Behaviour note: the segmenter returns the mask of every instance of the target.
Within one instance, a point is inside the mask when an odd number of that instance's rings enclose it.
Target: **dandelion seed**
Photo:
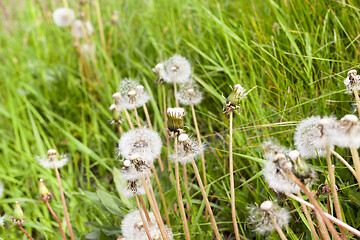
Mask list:
[[[42,167],[47,168],[60,168],[64,166],[69,160],[68,156],[66,155],[59,155],[56,150],[52,149],[49,149],[47,153],[47,157],[43,158],[39,157],[40,156],[35,156],[36,159]]]
[[[53,13],[53,19],[55,24],[60,27],[66,27],[70,25],[75,19],[75,14],[73,10],[68,8],[57,8]]]
[[[186,105],[194,105],[198,104],[202,101],[203,97],[203,96],[202,92],[198,90],[194,83],[191,82],[187,84],[182,84],[179,89],[175,97],[176,97],[181,104]]]
[[[122,97],[123,103],[123,107],[127,109],[132,109],[140,107],[147,103],[150,99],[150,95],[144,91],[144,87],[143,86],[138,83],[140,82],[135,81],[130,78],[125,78],[120,84],[120,91],[119,91]]]
[[[184,165],[200,157],[201,154],[204,150],[204,145],[200,144],[195,140],[191,138],[187,135],[187,134],[183,133],[178,136],[179,145],[176,157],[177,157],[178,162]],[[175,156],[174,154],[170,157],[173,161],[175,160]]]
[[[150,129],[144,127],[142,128],[138,128],[127,132],[123,134],[119,141],[119,144],[117,149],[118,157],[121,155],[125,158],[130,159],[133,154],[138,154],[141,158],[143,160],[150,166],[152,166],[154,159],[161,154],[162,142],[160,137],[158,133]]]
[[[119,177],[120,183],[118,189],[118,190],[123,196],[127,198],[131,198],[135,196],[136,195],[143,195],[146,193],[143,185],[142,184],[141,180],[137,179],[126,180],[125,176],[122,174],[120,174]]]
[[[184,83],[190,81],[191,70],[191,66],[188,60],[185,58],[179,55],[175,54],[174,56],[163,62],[156,65],[153,71],[159,75],[159,80],[162,80],[168,83]]]
[[[321,118],[318,116],[311,116],[301,121],[298,125],[295,132],[294,139],[294,143],[297,149],[300,153],[302,158],[306,159],[308,158],[325,157],[326,155],[326,151],[325,149],[328,144],[333,149],[332,142],[333,131],[336,124],[336,119],[332,117],[327,117]]]
[[[358,75],[356,70],[350,70],[347,75],[347,77],[344,81],[344,83],[347,89],[346,93],[351,94],[353,94],[354,88],[358,90],[356,91],[360,91],[360,76]]]
[[[277,225],[281,228],[289,224],[290,218],[290,214],[285,208],[281,208],[270,201],[265,201],[259,206],[261,207],[253,206],[249,207],[249,221],[251,224],[255,224],[255,231],[260,234],[264,235],[271,232],[275,230],[275,227],[272,218],[275,220]]]
[[[140,213],[138,210],[134,210],[136,211],[131,212],[125,216],[121,223],[121,227],[123,236],[127,239],[142,240],[148,240],[143,223],[141,218]],[[148,224],[150,235],[152,239],[153,240],[162,240],[161,236],[159,228],[158,228],[154,214],[151,212],[149,212],[150,222]],[[169,236],[170,240],[174,239],[173,238],[173,234],[171,229],[166,227],[166,230]]]
[[[94,31],[94,29],[92,25],[89,21],[83,21],[78,19],[74,21],[71,32],[73,37],[74,37],[78,39],[84,38],[87,36],[91,35]]]
[[[150,167],[146,162],[142,160],[138,154],[132,154],[130,158],[123,161],[124,168],[123,166],[122,171],[122,173],[125,179],[129,181],[132,181],[140,179],[145,176],[151,174]]]

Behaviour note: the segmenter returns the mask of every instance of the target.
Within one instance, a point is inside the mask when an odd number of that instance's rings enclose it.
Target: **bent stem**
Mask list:
[[[197,180],[205,203],[205,205],[208,212],[209,212],[210,218],[211,223],[217,240],[220,240],[221,238],[214,215],[209,202],[208,197],[205,190],[204,186],[202,182],[200,174],[196,164],[194,160],[191,161]]]
[[[185,235],[186,239],[189,240],[191,239],[187,221],[184,206],[181,191],[180,185],[179,172],[179,165],[177,157],[177,148],[178,142],[177,137],[175,137],[174,144],[174,153],[175,159],[174,163],[175,167],[175,174],[176,190],[179,206],[183,224]]]
[[[272,223],[279,235],[282,240],[287,240],[287,239],[284,233],[280,227],[277,223],[275,218],[272,216],[271,219]]]
[[[149,190],[149,188],[146,181],[144,177],[141,177],[141,180],[145,190],[150,206],[153,212],[158,226],[163,239],[170,240],[165,228],[164,224],[162,220],[161,216],[156,209],[154,201],[152,196]]]
[[[229,124],[230,128],[229,133],[229,163],[230,181],[231,201],[231,208],[233,225],[235,234],[236,240],[240,240],[239,230],[238,229],[236,217],[235,195],[234,183],[233,164],[233,145],[232,147],[233,139],[233,112],[231,112],[230,115],[230,120]]]
[[[333,216],[325,212],[323,212],[326,217],[327,218],[334,223],[344,228],[350,232],[351,232],[357,236],[359,236],[360,238],[360,231],[345,223],[339,220]],[[285,193],[287,196],[299,202],[301,202],[311,209],[315,210],[315,206],[310,203],[290,193]]]
[[[54,217],[56,220],[59,226],[60,231],[64,240],[66,240],[67,239],[64,231],[62,227],[61,222],[56,214],[53,210],[50,204],[49,205],[49,201],[45,201],[45,203],[48,208],[50,212]]]
[[[201,137],[197,121],[197,118],[195,112],[194,104],[191,104],[192,115],[193,117],[194,125],[196,132],[198,143],[199,143],[201,147],[201,143],[202,145]],[[202,166],[203,182],[205,186],[207,185],[206,168],[204,153],[205,152],[201,151],[201,160]],[[207,221],[207,208],[205,211],[205,221]]]
[[[300,203],[301,205],[307,220],[309,225],[312,236],[314,240],[319,240],[319,238],[316,232],[311,216],[306,206],[302,203]],[[300,198],[302,198],[302,196],[300,192],[298,192],[297,195]]]
[[[357,179],[360,179],[360,164],[359,155],[357,149],[354,147],[350,147],[350,149],[352,157],[355,167],[355,168]],[[360,185],[359,186],[360,188]]]
[[[335,173],[334,168],[332,164],[331,158],[330,147],[328,146],[326,146],[326,155],[328,167],[330,183],[333,196],[334,205],[337,218],[341,221],[343,221],[342,215],[341,212],[340,203],[338,198],[337,189],[335,181]],[[341,237],[343,240],[347,239],[346,234],[346,232],[344,228],[340,227]]]
[[[337,158],[347,167],[357,180],[360,185],[360,178],[358,177],[356,172],[352,167],[342,156],[332,149],[330,149],[330,152]]]
[[[285,171],[287,175],[290,178],[297,184],[306,195],[312,203],[314,206],[316,211],[318,211],[325,223],[332,235],[336,240],[341,240],[340,236],[338,234],[333,225],[325,215],[324,211],[323,210],[315,198],[307,188],[293,173],[289,171]]]
[[[360,100],[358,91],[356,87],[354,87],[353,90],[356,102],[358,113],[360,118]]]
[[[33,238],[28,234],[30,233],[26,233],[28,232],[20,225],[18,226],[21,230],[29,239],[34,240],[34,238]]]
[[[54,168],[56,175],[59,187],[59,190],[63,207],[64,212],[66,221],[68,225],[69,232],[71,239],[71,240],[75,240],[75,239],[72,227],[69,216],[67,208],[64,194],[62,186],[59,172],[56,166]]]
[[[152,240],[151,235],[150,235],[147,223],[148,223],[145,218],[139,202],[138,196],[136,194],[134,195],[137,205],[140,215],[142,222],[143,222],[146,234],[149,240]],[[150,222],[148,218],[149,224]]]

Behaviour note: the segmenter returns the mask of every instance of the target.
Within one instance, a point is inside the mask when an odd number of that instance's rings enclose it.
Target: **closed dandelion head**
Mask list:
[[[59,168],[63,167],[67,163],[69,159],[67,156],[68,155],[59,155],[55,149],[50,149],[49,151],[48,149],[47,156],[43,158],[42,158],[38,156],[35,156],[36,159],[42,167],[47,168]]]
[[[351,94],[353,94],[354,89],[357,89],[357,91],[360,91],[360,76],[358,75],[356,70],[350,70],[347,75],[347,77],[344,81],[344,83],[347,89],[346,93]]]
[[[121,125],[123,123],[123,119],[122,119],[120,111],[118,109],[115,104],[112,104],[109,109],[112,113],[112,118],[113,119],[109,120],[110,124]]]
[[[39,182],[39,197],[41,201],[45,202],[49,201],[52,195],[50,191],[47,188],[45,183],[43,179],[40,179]]]
[[[72,36],[78,39],[84,38],[87,36],[91,35],[94,31],[94,29],[92,25],[89,21],[84,21],[77,19],[79,20],[75,20],[72,26],[72,30],[71,31]]]
[[[177,54],[165,61],[156,65],[153,69],[153,71],[159,75],[159,81],[163,81],[167,83],[184,83],[190,81],[191,70],[191,66],[188,60],[185,58]]]
[[[175,156],[179,163],[183,164],[183,165],[191,162],[196,159],[200,157],[201,154],[204,150],[204,146],[197,141],[191,138],[186,134],[185,133],[181,133],[178,137],[179,147],[178,145],[178,150],[176,156],[173,154],[171,157],[172,160],[175,161]]]
[[[25,217],[21,207],[20,203],[16,201],[15,204],[13,216],[10,216],[10,219],[14,225],[19,226],[21,226],[26,222],[27,218]]]
[[[176,108],[167,108],[168,130],[168,133],[171,138],[173,138],[177,136],[181,133],[183,132],[183,118],[185,114],[185,112],[184,108],[174,107]]]
[[[112,95],[114,103],[114,104],[116,107],[118,111],[122,111],[125,108],[123,102],[124,104],[124,101],[122,97],[120,92],[117,92]]]
[[[249,207],[249,216],[250,214],[249,221],[250,223],[255,225],[255,231],[261,235],[264,235],[270,233],[275,230],[274,222],[281,228],[289,224],[290,218],[290,214],[285,208],[281,208],[271,201],[265,201],[259,206],[261,207],[253,206]]]
[[[198,104],[202,101],[203,97],[203,93],[200,91],[198,89],[195,85],[195,84],[191,82],[192,83],[186,84],[182,84],[179,89],[175,97],[181,104],[186,105],[194,105]]]
[[[150,166],[152,166],[154,159],[161,154],[162,144],[161,138],[158,133],[145,127],[143,128],[138,128],[127,132],[122,135],[119,141],[119,144],[117,149],[118,155],[122,155],[125,159],[130,159],[133,154],[138,154],[142,160],[146,162]]]
[[[346,115],[342,118],[341,118],[337,126],[336,131],[334,131],[333,141],[334,145],[345,148],[353,147],[358,148],[360,147],[360,126],[359,119],[354,115]]]
[[[309,158],[324,157],[326,156],[326,146],[332,148],[333,132],[334,128],[336,124],[336,120],[332,117],[326,117],[322,118],[318,116],[311,116],[301,121],[298,125],[295,132],[294,139],[294,143],[297,149],[300,153],[302,158],[307,159]]]
[[[147,103],[150,99],[150,95],[144,91],[144,87],[143,86],[138,83],[140,82],[135,81],[130,78],[125,78],[120,84],[120,91],[119,91],[122,97],[123,103],[123,107],[127,109],[132,109],[140,107]]]
[[[75,19],[75,14],[73,10],[68,8],[59,8],[54,11],[52,16],[55,24],[60,27],[66,27],[71,25],[71,24]]]
[[[240,101],[247,96],[249,92],[248,91],[247,93],[245,88],[243,88],[239,83],[232,88],[232,91],[226,100],[226,102],[223,108],[224,112],[228,115],[229,113],[233,111],[237,108],[240,108]]]

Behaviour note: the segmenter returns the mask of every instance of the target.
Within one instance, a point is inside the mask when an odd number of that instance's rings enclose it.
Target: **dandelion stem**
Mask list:
[[[336,224],[343,227],[357,236],[359,236],[360,238],[360,231],[339,220],[333,216],[327,213],[322,211],[324,214],[324,216]],[[287,196],[299,202],[301,202],[307,206],[308,207],[314,210],[317,209],[312,204],[290,193],[286,193]]]
[[[153,130],[153,128],[150,117],[148,111],[148,110],[145,104],[143,106],[144,111],[147,121],[148,125],[151,130]],[[162,160],[160,155],[159,154],[158,159],[161,172],[165,171],[164,170],[164,168]]]
[[[141,128],[142,126],[142,124],[141,124],[137,109],[136,107],[132,110],[134,110],[136,121],[139,127]]]
[[[146,234],[149,240],[152,240],[151,236],[149,232],[148,226],[148,222],[151,223],[150,222],[150,217],[147,222],[143,214],[143,212],[140,205],[139,200],[137,195],[135,193],[135,198],[137,205],[140,215],[142,221],[145,229]]]
[[[337,189],[335,181],[335,173],[334,168],[332,164],[331,158],[330,147],[328,146],[326,146],[326,155],[329,173],[329,176],[332,194],[333,194],[333,198],[335,209],[336,214],[337,218],[341,221],[343,221],[342,215],[341,212],[340,203],[338,198]],[[346,234],[346,232],[344,228],[340,227],[341,236],[343,240],[345,240],[347,239]]]
[[[229,134],[229,163],[230,181],[231,201],[231,206],[232,218],[235,236],[236,238],[236,240],[240,240],[239,230],[238,229],[236,216],[235,197],[234,181],[233,168],[233,142],[233,112],[230,112],[230,118],[229,125],[230,129]]]
[[[117,127],[120,134],[121,135],[123,135],[123,130],[121,124],[117,124],[119,125]]]
[[[359,94],[356,86],[355,88],[354,86],[353,91],[355,97],[358,113],[360,118],[360,101]]]
[[[65,233],[63,229],[60,221],[58,217],[54,211],[53,210],[50,204],[49,205],[49,201],[45,201],[45,203],[49,210],[52,215],[53,215],[59,226],[60,231],[64,240],[66,240],[67,239]]]
[[[356,175],[357,175],[357,179],[360,179],[360,164],[359,155],[357,149],[354,147],[350,147],[350,149],[352,157],[355,167]],[[360,185],[359,186],[360,188]]]
[[[140,201],[142,207],[144,211],[146,218],[148,222],[152,222],[151,221],[149,214],[147,210],[146,205],[141,195],[138,195],[138,197]]]
[[[330,152],[336,157],[347,167],[357,180],[360,185],[360,178],[358,177],[356,172],[348,162],[339,154],[335,151],[331,149],[330,148]]]
[[[191,161],[197,180],[205,203],[206,208],[209,213],[210,217],[210,221],[211,221],[214,232],[217,240],[221,239],[221,238],[214,215],[209,202],[208,197],[205,190],[198,168],[194,160]]]
[[[175,80],[173,83],[174,89],[175,103],[176,107],[179,107],[179,103],[177,97],[176,98],[177,94],[177,85]]]
[[[309,225],[312,236],[314,240],[319,240],[319,238],[316,232],[311,216],[305,204],[300,202],[301,205],[307,220]],[[302,196],[300,192],[297,193],[297,194],[299,198],[302,198]]]
[[[271,220],[273,224],[273,225],[278,233],[281,239],[283,240],[287,240],[287,239],[284,233],[280,227],[277,223],[275,217],[271,216]]]
[[[59,190],[63,207],[64,212],[66,221],[68,225],[69,232],[71,239],[71,240],[75,240],[75,239],[72,227],[69,216],[66,203],[64,194],[61,182],[61,180],[59,172],[56,166],[54,168],[56,175],[59,187]]]
[[[149,188],[146,181],[144,177],[141,177],[141,180],[145,190],[151,208],[153,212],[161,234],[163,239],[170,240],[166,231],[163,223],[161,217],[157,211],[155,205],[153,198],[149,190]]]
[[[321,235],[324,240],[331,240],[331,239],[327,230],[326,225],[323,219],[320,214],[317,210],[314,210],[317,220],[318,218],[319,227]]]
[[[29,239],[34,240],[34,238],[32,238],[26,230],[20,225],[18,226],[21,230]]]
[[[177,148],[178,142],[177,137],[175,137],[174,144],[174,153],[175,159],[174,163],[175,167],[175,175],[176,189],[178,200],[180,211],[181,216],[182,218],[185,235],[186,239],[189,240],[191,239],[187,221],[184,206],[181,191],[180,185],[179,172],[179,165],[177,157]]]
[[[127,110],[126,109],[122,110],[124,111],[127,121],[131,130],[135,129],[134,128],[134,126],[132,122],[129,114]]]
[[[185,188],[185,196],[189,195],[188,194],[189,185],[188,181],[188,177],[186,164],[183,164],[182,167],[183,171],[183,175]],[[186,208],[188,212],[188,217],[187,215],[189,222],[191,222],[191,213],[190,215],[191,210],[190,205],[188,200],[186,203]]]
[[[196,114],[195,111],[194,104],[191,104],[192,116],[193,116],[194,126],[196,131],[197,139],[201,147],[202,142],[201,140],[201,136],[198,125],[197,120]],[[203,180],[204,186],[207,186],[207,182],[206,171],[205,157],[203,151],[201,151],[201,158],[202,168]],[[207,208],[205,211],[205,221],[207,221]]]
[[[302,190],[313,204],[316,210],[318,211],[322,218],[325,222],[334,239],[339,240],[341,240],[340,236],[338,234],[335,229],[333,225],[325,215],[324,211],[323,210],[315,198],[312,194],[307,188],[292,172],[288,171],[286,171],[286,173]]]

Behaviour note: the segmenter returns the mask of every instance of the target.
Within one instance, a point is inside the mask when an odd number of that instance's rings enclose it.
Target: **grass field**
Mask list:
[[[204,92],[204,101],[195,107],[200,131],[209,148],[205,154],[208,183],[211,187],[208,195],[223,239],[235,239],[231,215],[228,159],[229,149],[229,119],[223,112],[222,107],[234,84],[240,84],[248,90],[256,86],[241,103],[241,110],[234,113],[234,157],[236,212],[240,234],[249,239],[264,239],[253,231],[253,226],[248,223],[248,205],[273,199],[290,210],[292,219],[284,231],[288,239],[312,239],[299,203],[276,194],[268,188],[262,174],[263,153],[260,144],[270,137],[277,138],[283,145],[293,148],[293,133],[299,121],[312,115],[333,115],[339,118],[355,111],[353,96],[345,94],[344,80],[348,70],[358,67],[359,47],[360,5],[358,1],[261,1],[205,1],[187,0],[131,1],[92,0],[81,8],[92,22],[95,30],[91,37],[96,46],[95,59],[87,59],[90,75],[83,74],[72,36],[68,28],[59,28],[52,22],[52,11],[63,6],[62,1],[39,0],[0,1],[0,142],[0,179],[5,185],[5,194],[0,200],[0,211],[11,217],[14,201],[19,201],[27,218],[24,228],[36,239],[61,239],[56,223],[39,197],[37,182],[41,177],[55,196],[51,204],[66,226],[55,175],[51,170],[42,168],[35,159],[35,155],[44,155],[51,147],[70,156],[70,162],[60,170],[70,216],[77,239],[85,239],[85,234],[94,239],[114,239],[121,234],[120,226],[122,218],[137,204],[132,199],[126,200],[118,194],[113,177],[121,166],[115,158],[115,148],[120,136],[114,127],[107,122],[112,118],[109,106],[121,80],[127,77],[137,78],[151,95],[151,100],[147,105],[155,130],[159,132],[165,144],[162,87],[156,84],[157,76],[152,70],[155,65],[177,53],[187,58],[192,65],[194,78]],[[356,180],[341,162],[334,158],[336,178],[342,210],[348,224],[358,229],[360,225],[360,196]],[[184,200],[190,202],[191,212],[190,232],[193,239],[212,239],[213,233],[210,223],[203,214],[204,203],[192,169],[188,167],[190,190]],[[167,170],[161,173],[157,166],[168,207],[176,203],[176,195]],[[325,181],[327,170],[326,159],[314,159],[309,162],[316,171],[318,180],[312,188],[316,191]],[[0,227],[0,236],[4,239],[26,239],[19,229],[6,219],[5,227]],[[170,217],[175,239],[184,239],[180,213],[171,210]],[[189,126],[188,133],[195,136],[190,107],[186,107],[185,125]],[[167,106],[175,106],[172,86],[166,84]],[[109,21],[115,9],[119,12],[119,21],[114,25]],[[70,7],[78,13],[79,1],[69,1]],[[337,149],[346,159],[351,159],[349,150]],[[322,194],[320,189],[319,201],[326,206],[326,194]],[[100,1],[101,23],[95,6]],[[267,239],[280,239],[274,231]],[[166,167],[166,144],[162,155]],[[139,114],[146,120],[143,110],[139,108]],[[160,198],[155,186],[155,193],[160,205]],[[124,132],[129,129],[125,121]]]

